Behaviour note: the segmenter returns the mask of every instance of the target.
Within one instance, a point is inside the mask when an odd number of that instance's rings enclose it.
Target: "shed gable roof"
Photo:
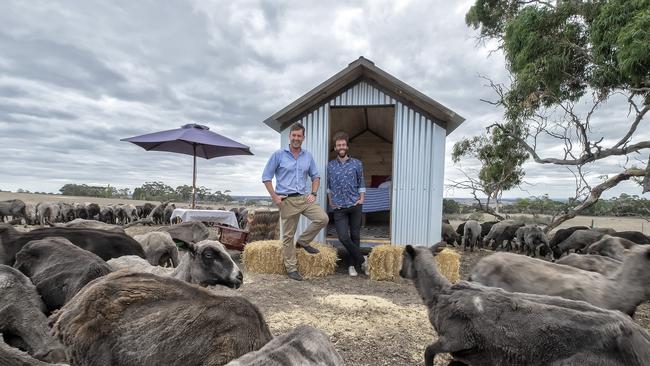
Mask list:
[[[287,128],[289,124],[296,120],[301,116],[333,98],[339,93],[360,80],[365,80],[375,85],[401,102],[419,110],[429,118],[437,122],[445,127],[447,135],[457,128],[465,119],[451,110],[379,68],[371,61],[361,56],[345,68],[264,121],[270,127],[279,132]]]

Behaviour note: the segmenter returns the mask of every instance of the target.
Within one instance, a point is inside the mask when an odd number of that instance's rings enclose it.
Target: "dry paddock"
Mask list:
[[[298,282],[281,275],[245,273],[244,285],[235,292],[245,297],[260,308],[274,335],[281,335],[301,324],[308,324],[317,327],[326,333],[348,365],[422,365],[424,348],[437,338],[428,320],[427,312],[412,284],[408,280],[400,279],[396,282],[374,281],[365,276],[354,278],[348,276],[346,269],[340,264],[335,275]],[[473,265],[481,258],[493,252],[486,250],[462,253],[460,266],[461,278],[465,279]],[[645,303],[637,310],[635,321],[650,330],[650,303]],[[136,235],[157,229],[149,226],[136,226],[126,230],[131,235]],[[438,357],[435,365],[447,365],[449,357]],[[32,229],[18,227],[19,231]],[[239,261],[237,254],[234,258]]]
[[[437,338],[429,323],[426,310],[411,283],[405,280],[394,282],[383,282],[371,281],[365,276],[350,278],[341,264],[337,273],[332,276],[300,282],[289,280],[286,276],[246,273],[244,286],[236,291],[258,306],[263,313],[274,335],[283,334],[299,324],[310,324],[324,331],[329,337],[348,365],[421,365],[424,347]],[[641,230],[642,220],[629,218],[619,219],[598,218],[595,225],[610,227],[620,230]],[[468,272],[477,261],[492,252],[483,250],[472,253],[464,253],[461,257],[461,278],[467,278]],[[20,197],[2,192],[0,199],[20,198],[27,202],[52,200],[85,201],[87,197],[71,197],[26,195]],[[637,310],[635,321],[650,330],[650,303],[645,303]],[[150,231],[156,228],[137,226],[126,230],[129,234],[135,235]],[[563,226],[586,224],[592,219],[576,218]],[[109,199],[100,200],[92,198],[89,200],[103,204],[121,202]],[[449,359],[439,358],[436,365],[446,365]],[[647,235],[650,224],[644,224]]]
[[[398,283],[371,281],[365,276],[350,278],[340,264],[336,275],[299,282],[290,280],[286,276],[246,273],[244,285],[236,291],[258,306],[263,313],[274,335],[280,335],[301,324],[310,324],[324,331],[329,337],[348,365],[421,365],[425,346],[433,342],[436,336],[429,323],[426,310],[410,281],[400,279]],[[478,251],[473,253],[464,253],[461,257],[461,277],[466,279],[471,266],[484,256],[489,255],[492,251]],[[650,330],[650,304],[646,303],[640,307],[635,318],[637,322]],[[147,227],[128,228],[129,233],[136,234],[151,230]],[[439,358],[436,365],[447,365],[448,359]]]

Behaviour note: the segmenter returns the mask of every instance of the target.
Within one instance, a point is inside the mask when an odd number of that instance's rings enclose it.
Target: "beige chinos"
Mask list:
[[[305,198],[306,196],[285,197],[279,205],[283,235],[282,239],[283,243],[283,248],[284,264],[287,271],[289,273],[297,270],[296,246],[293,241],[301,213],[312,222],[300,236],[295,243],[299,245],[308,245],[316,236],[328,223],[329,219],[327,213],[316,202],[308,203]]]

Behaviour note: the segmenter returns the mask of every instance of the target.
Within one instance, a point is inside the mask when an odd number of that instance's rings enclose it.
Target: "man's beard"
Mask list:
[[[291,142],[291,146],[295,148],[299,148],[301,147],[301,143],[300,141],[292,140]]]
[[[339,150],[337,153],[340,158],[345,158],[347,155],[347,150]]]

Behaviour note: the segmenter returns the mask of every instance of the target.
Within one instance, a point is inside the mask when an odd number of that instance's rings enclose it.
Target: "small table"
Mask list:
[[[209,210],[187,209],[177,208],[172,212],[171,219],[178,217],[183,221],[198,221],[229,225],[235,228],[239,227],[235,214],[231,211],[215,210]]]

